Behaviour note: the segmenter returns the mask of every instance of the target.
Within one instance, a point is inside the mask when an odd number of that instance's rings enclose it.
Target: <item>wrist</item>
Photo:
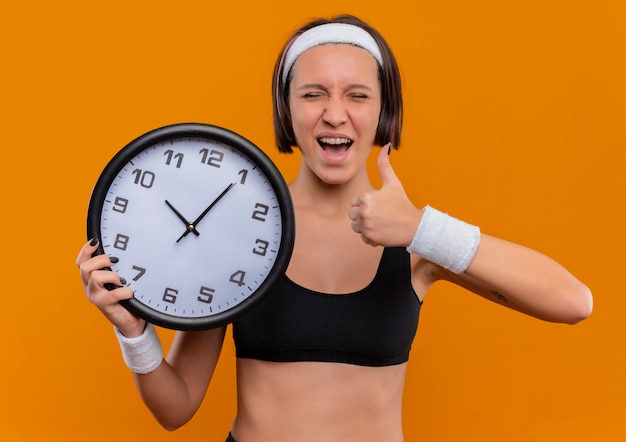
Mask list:
[[[122,334],[123,337],[130,339],[138,337],[144,334],[147,328],[148,322],[144,320],[141,320],[136,323],[128,327],[116,327],[118,331]]]
[[[429,206],[425,206],[422,213],[422,217],[412,240],[407,249],[411,253],[416,254],[457,274],[464,272],[472,261],[480,242],[480,228],[474,226],[452,217]]]
[[[135,373],[140,374],[146,374],[155,370],[161,363],[163,359],[163,350],[154,326],[150,323],[146,323],[145,330],[141,335],[134,337],[125,337],[117,327],[113,327],[118,340],[124,361],[129,369]]]

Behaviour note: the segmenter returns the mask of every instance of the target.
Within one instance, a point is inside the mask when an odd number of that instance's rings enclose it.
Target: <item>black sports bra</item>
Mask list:
[[[405,248],[385,248],[376,275],[368,286],[356,293],[336,295],[320,293],[301,287],[285,276],[279,279],[272,293],[257,307],[232,325],[237,357],[279,362],[312,361],[337,362],[368,366],[384,366],[406,363],[417,328],[421,303],[411,286],[410,256]]]

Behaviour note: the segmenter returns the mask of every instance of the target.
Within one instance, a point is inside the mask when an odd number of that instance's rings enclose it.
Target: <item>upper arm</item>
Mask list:
[[[193,404],[198,408],[201,403],[217,364],[223,344],[226,327],[215,329],[189,332],[183,331],[176,332],[166,360],[180,375],[186,384],[189,396]]]

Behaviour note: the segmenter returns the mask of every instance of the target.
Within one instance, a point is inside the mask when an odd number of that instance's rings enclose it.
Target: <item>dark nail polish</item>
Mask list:
[[[91,246],[95,246],[98,242],[98,238],[95,237],[89,240],[89,245]]]
[[[114,256],[110,256],[109,259],[110,257],[110,262],[114,264],[119,262],[119,258],[118,258]]]
[[[125,279],[126,278],[120,277],[120,282],[122,286],[126,286],[127,282]]]

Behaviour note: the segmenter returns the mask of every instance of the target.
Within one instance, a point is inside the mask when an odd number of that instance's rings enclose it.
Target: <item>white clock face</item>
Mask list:
[[[222,142],[202,137],[180,137],[157,142],[130,159],[112,180],[101,205],[100,231],[103,253],[120,258],[112,269],[120,274],[133,290],[135,300],[155,312],[175,318],[205,318],[225,313],[243,303],[258,290],[270,274],[277,260],[284,232],[279,199],[273,184],[257,164],[239,150]]]

